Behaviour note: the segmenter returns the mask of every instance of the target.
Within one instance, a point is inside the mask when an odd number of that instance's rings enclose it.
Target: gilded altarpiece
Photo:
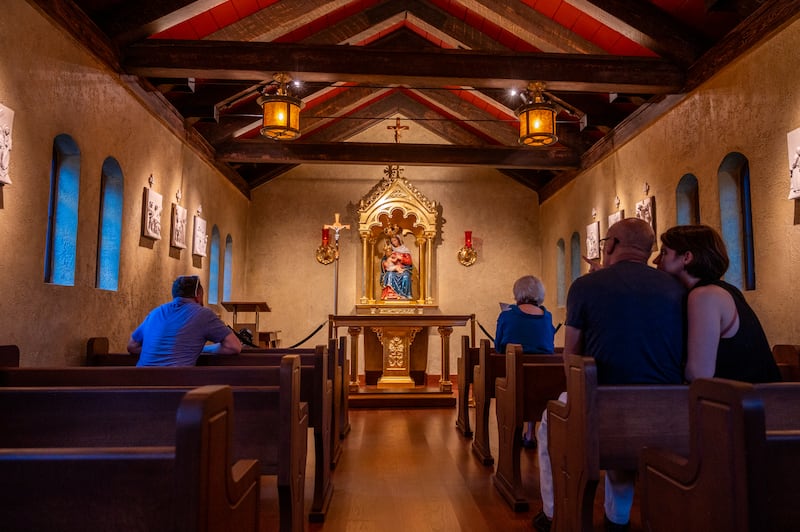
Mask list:
[[[360,200],[358,211],[359,222],[358,227],[362,251],[360,294],[356,306],[357,314],[397,316],[435,312],[437,307],[432,288],[434,261],[434,240],[437,234],[438,212],[436,203],[427,198],[403,176],[400,166],[391,165],[384,170],[385,176]],[[387,323],[387,327],[370,327],[365,331],[365,364],[367,379],[380,371],[377,387],[410,387],[424,374],[427,346],[427,327],[413,327],[391,326]],[[369,347],[376,340],[380,343],[381,359],[373,358],[377,353]],[[414,345],[414,336],[421,336],[420,340]]]
[[[385,169],[385,175],[359,203],[358,213],[359,221],[358,227],[362,250],[362,269],[360,295],[356,306],[358,313],[385,314],[423,314],[425,307],[436,308],[436,303],[432,290],[434,241],[437,233],[438,214],[436,203],[428,199],[402,175],[402,167],[390,166]],[[398,286],[403,287],[403,282],[393,283],[389,281],[410,269],[410,291],[405,295]],[[387,291],[383,289],[393,284],[395,289]],[[403,260],[403,255],[410,255],[410,261]]]

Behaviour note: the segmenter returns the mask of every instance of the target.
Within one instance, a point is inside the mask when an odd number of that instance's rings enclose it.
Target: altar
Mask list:
[[[367,315],[329,315],[329,336],[335,338],[339,327],[346,327],[350,338],[350,372],[349,387],[351,392],[358,392],[359,339],[361,335],[365,335],[365,353],[365,362],[368,358],[381,360],[381,375],[377,382],[377,388],[403,389],[414,388],[415,382],[412,376],[413,359],[415,340],[420,333],[425,333],[429,327],[436,327],[440,337],[442,371],[438,388],[443,392],[452,392],[452,384],[450,377],[450,337],[453,331],[453,327],[470,325],[471,344],[475,341],[475,315],[413,314],[369,314]],[[368,341],[367,335],[374,332],[378,339],[377,343]],[[424,363],[427,364],[427,349],[425,349]]]

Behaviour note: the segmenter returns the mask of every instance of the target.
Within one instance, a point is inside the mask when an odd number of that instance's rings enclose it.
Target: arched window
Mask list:
[[[571,282],[581,276],[581,261],[582,257],[580,236],[578,232],[574,232],[572,235],[570,248],[571,252],[570,258],[571,262]]]
[[[220,234],[217,226],[215,224],[212,229],[209,262],[209,283],[207,299],[209,304],[219,304],[219,277],[220,255]]]
[[[61,285],[74,286],[76,258],[76,248],[80,179],[80,150],[70,135],[61,134],[54,139],[51,165],[50,188],[44,271],[44,282]]]
[[[565,243],[563,239],[559,239],[557,243],[557,307],[564,307],[566,302],[566,280],[565,247]]]
[[[230,301],[232,285],[232,238],[230,234],[227,234],[225,243],[224,262],[223,287],[223,301]]]
[[[698,184],[697,178],[691,174],[685,174],[680,180],[676,189],[676,197],[677,225],[700,224],[700,219]]]
[[[722,236],[727,248],[730,260],[730,265],[725,277],[727,281],[744,290],[755,290],[754,248],[752,224],[749,165],[747,158],[739,153],[730,153],[723,160],[718,170],[719,194]]]
[[[100,216],[98,234],[96,286],[101,289],[117,291],[118,287],[120,254],[122,226],[123,192],[123,177],[121,169],[117,161],[110,156],[104,161],[101,172],[101,185]]]

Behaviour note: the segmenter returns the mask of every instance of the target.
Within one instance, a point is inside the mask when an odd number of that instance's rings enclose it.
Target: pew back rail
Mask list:
[[[244,530],[258,531],[260,486],[257,460],[241,460],[234,463],[232,454],[233,400],[230,386],[207,386],[187,392],[171,390],[73,389],[0,389],[2,425],[14,427],[13,431],[3,431],[0,443],[0,520],[6,530],[104,531],[109,530],[157,531]],[[135,430],[122,428],[124,417],[142,409],[159,419],[160,429],[149,433],[141,442],[134,439]],[[114,420],[117,410],[123,410],[113,428],[120,428],[133,443],[122,445],[114,429],[90,423],[92,419]],[[68,418],[52,426],[54,409]],[[70,409],[62,408],[62,399],[69,403]],[[72,427],[70,421],[76,421],[80,427]]]

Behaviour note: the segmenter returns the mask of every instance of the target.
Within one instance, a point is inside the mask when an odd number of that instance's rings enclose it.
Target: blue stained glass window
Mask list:
[[[116,291],[118,289],[123,205],[123,174],[117,161],[109,156],[103,163],[101,174],[101,191],[100,218],[98,236],[98,247],[96,283],[97,288]]]
[[[566,303],[566,280],[565,247],[565,243],[563,239],[559,239],[557,243],[557,262],[556,266],[557,280],[557,307],[564,307]]]
[[[74,286],[75,279],[76,251],[80,179],[80,150],[70,135],[61,134],[54,139],[50,181],[50,197],[48,211],[48,225],[46,239],[44,274],[45,282],[59,285]]]
[[[207,300],[209,304],[215,304],[219,303],[219,277],[220,255],[220,235],[218,227],[215,224],[212,229],[209,262],[209,283]]]
[[[224,259],[224,265],[223,296],[225,301],[230,301],[232,285],[232,248],[233,244],[231,235],[229,233],[226,237]]]

